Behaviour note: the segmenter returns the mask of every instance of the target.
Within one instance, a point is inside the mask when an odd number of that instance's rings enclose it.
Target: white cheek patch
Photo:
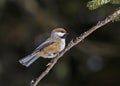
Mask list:
[[[65,33],[57,32],[58,33],[54,33],[61,37],[65,35]]]

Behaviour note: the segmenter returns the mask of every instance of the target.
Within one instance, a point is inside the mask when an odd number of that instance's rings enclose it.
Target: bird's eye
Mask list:
[[[61,33],[64,33],[64,31],[61,31]]]

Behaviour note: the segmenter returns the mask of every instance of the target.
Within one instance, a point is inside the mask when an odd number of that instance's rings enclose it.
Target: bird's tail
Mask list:
[[[19,60],[20,63],[25,66],[28,67],[35,61],[40,57],[36,54],[31,54]]]

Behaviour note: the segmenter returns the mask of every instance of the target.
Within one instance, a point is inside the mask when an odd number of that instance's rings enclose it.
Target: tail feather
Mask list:
[[[35,54],[31,54],[19,60],[20,63],[25,66],[28,67],[35,61],[39,58],[39,56]]]

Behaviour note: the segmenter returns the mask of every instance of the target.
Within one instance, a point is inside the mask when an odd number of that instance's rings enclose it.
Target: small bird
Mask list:
[[[28,67],[35,61],[40,57],[47,58],[53,58],[57,56],[65,47],[65,43],[66,45],[65,41],[68,34],[65,29],[61,28],[57,28],[53,30],[52,31],[50,37],[44,42],[40,45],[29,55],[19,60],[20,63],[25,66]]]

